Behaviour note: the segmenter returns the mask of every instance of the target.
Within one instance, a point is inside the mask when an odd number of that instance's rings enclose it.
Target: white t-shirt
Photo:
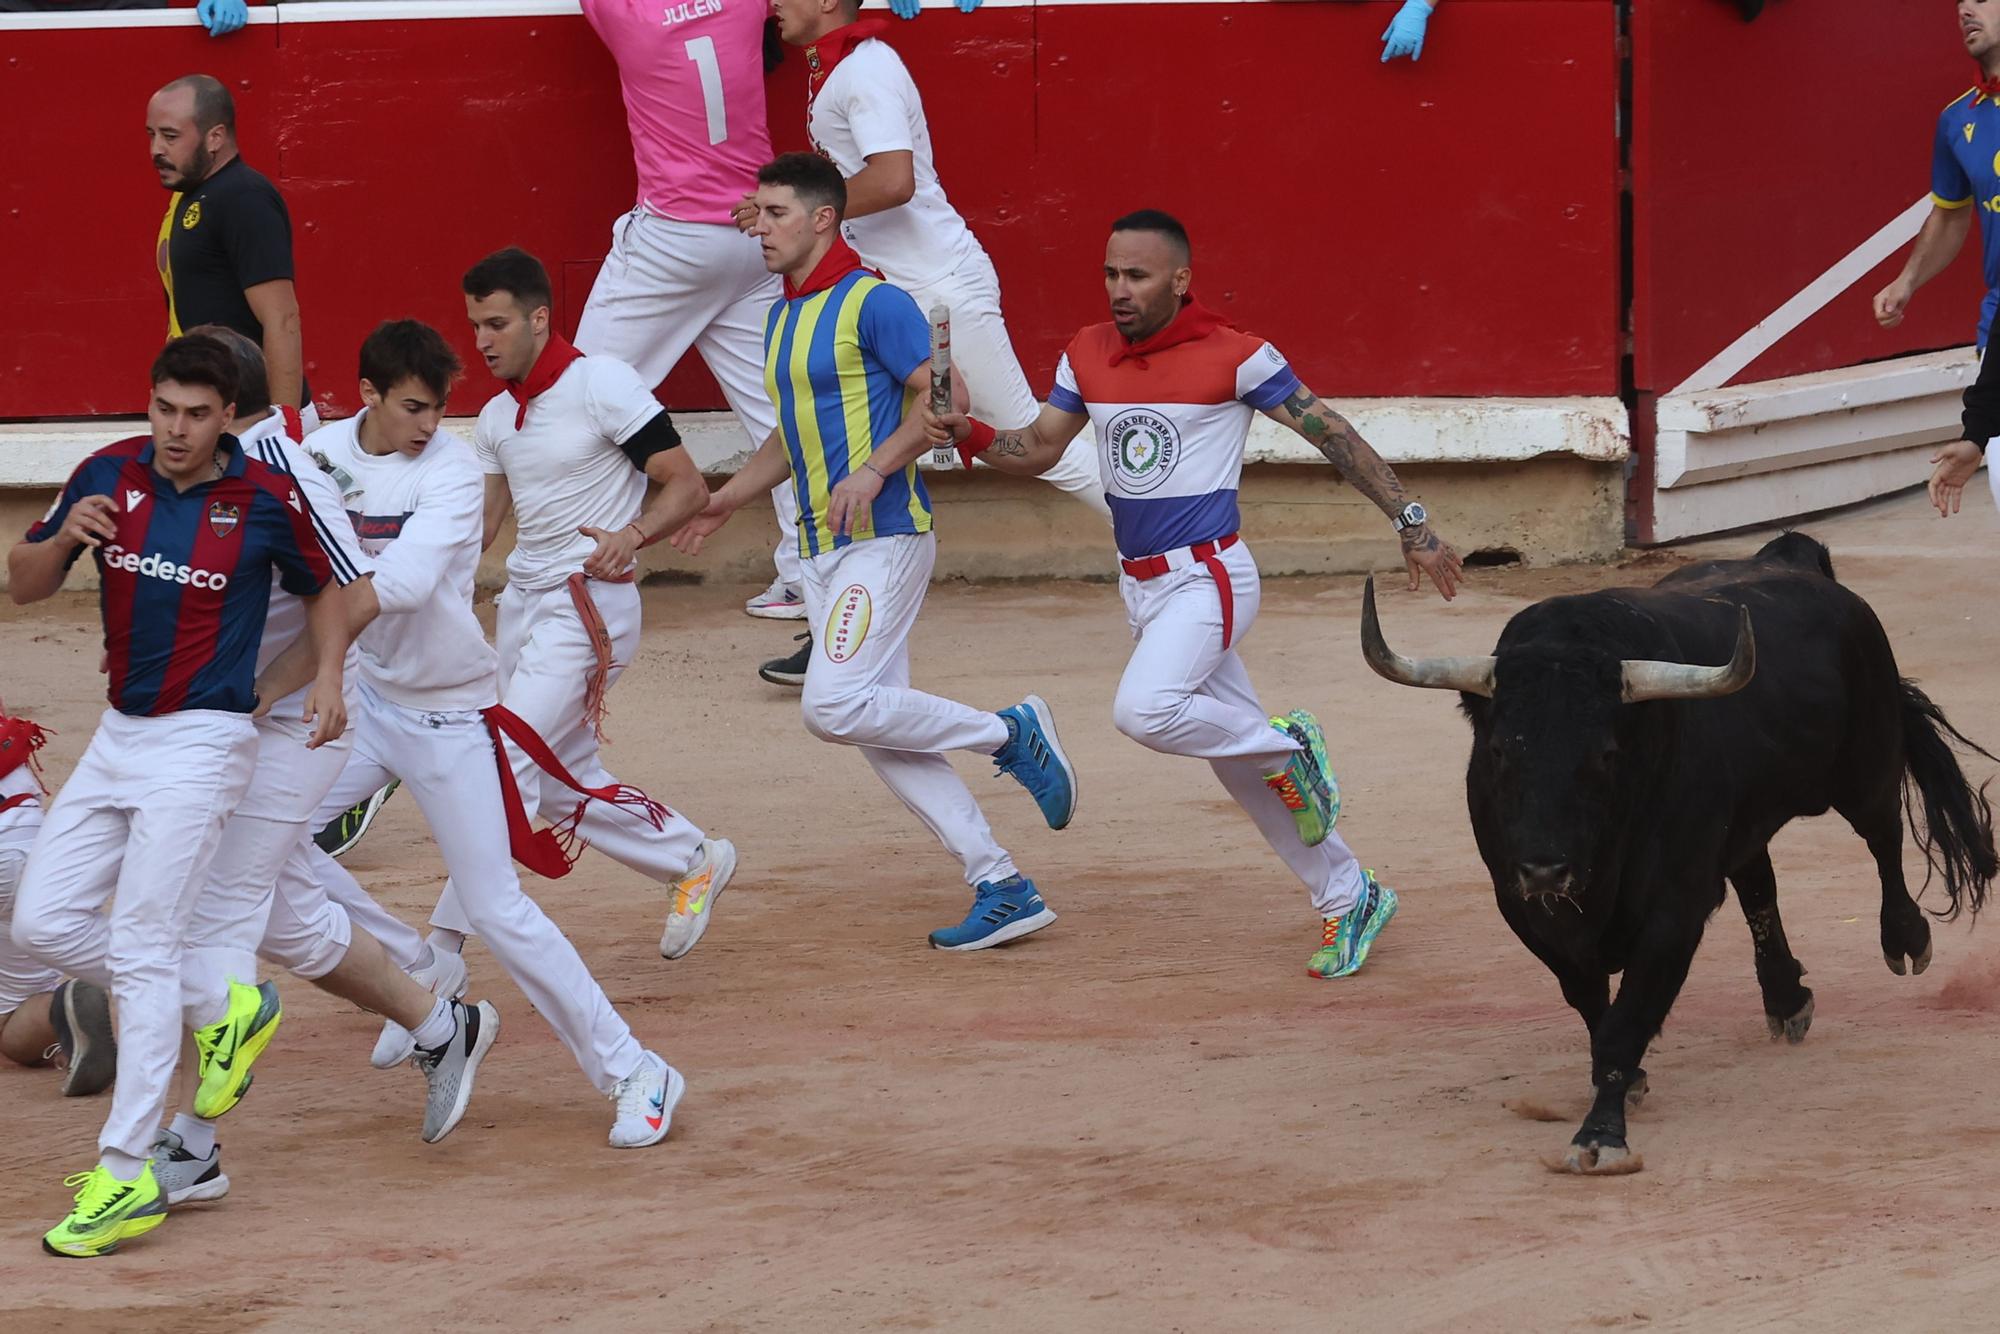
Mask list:
[[[307,449],[339,486],[362,552],[369,560],[381,614],[359,637],[361,678],[389,701],[413,709],[444,711],[480,709],[497,703],[497,659],[473,611],[474,580],[482,547],[484,481],[471,447],[462,438],[440,429],[420,455],[368,455],[357,440],[366,412],[314,431]]]
[[[909,202],[881,213],[845,220],[842,231],[849,244],[891,283],[907,288],[925,288],[957,270],[980,246],[947,198],[939,181],[921,98],[907,69],[891,45],[873,37],[862,42],[834,68],[809,109],[808,128],[812,141],[849,179],[861,171],[872,154],[903,151],[912,152],[915,192]]]
[[[336,582],[343,587],[365,574],[369,567],[350,522],[345,521],[343,499],[333,480],[298,442],[290,438],[282,412],[274,408],[265,418],[235,433],[249,456],[293,477],[311,510],[313,528],[333,570]],[[302,601],[273,581],[263,635],[256,659],[256,670],[260,673],[304,632],[307,617]],[[302,688],[286,699],[273,704],[271,713],[296,717],[307,688]],[[350,645],[344,669],[349,694],[360,663],[357,649]]]
[[[579,533],[582,526],[616,530],[638,519],[644,501],[647,479],[620,447],[663,410],[631,366],[608,356],[587,356],[571,363],[552,386],[529,402],[522,427],[514,426],[520,405],[504,390],[485,405],[475,427],[474,449],[483,472],[507,477],[516,523],[516,544],[506,563],[511,585],[524,591],[540,592],[560,586],[595,551],[596,541]]]

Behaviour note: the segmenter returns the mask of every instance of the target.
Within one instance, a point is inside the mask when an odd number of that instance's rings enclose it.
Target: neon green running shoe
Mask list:
[[[1351,976],[1365,963],[1373,942],[1397,911],[1399,899],[1392,889],[1379,883],[1372,870],[1363,870],[1364,888],[1362,901],[1345,916],[1325,918],[1322,943],[1309,961],[1309,972],[1315,977],[1332,978]]]
[[[198,1055],[199,1086],[194,1099],[194,1114],[205,1119],[216,1119],[235,1107],[251,1084],[251,1067],[270,1042],[281,1019],[282,1010],[276,986],[269,981],[253,986],[230,982],[230,1006],[223,1021],[194,1032]]]
[[[165,1220],[169,1208],[148,1161],[135,1181],[121,1181],[101,1166],[66,1178],[63,1185],[78,1187],[71,1213],[44,1236],[42,1245],[48,1254],[71,1258],[93,1258],[111,1253],[125,1240],[147,1233]]]
[[[1265,778],[1267,784],[1294,815],[1302,842],[1309,848],[1323,843],[1335,826],[1340,808],[1339,789],[1328,758],[1323,730],[1312,713],[1296,709],[1289,714],[1271,719],[1271,726],[1299,745],[1282,770]]]

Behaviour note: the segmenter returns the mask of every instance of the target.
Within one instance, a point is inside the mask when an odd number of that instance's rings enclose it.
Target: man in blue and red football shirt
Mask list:
[[[119,1009],[118,1080],[96,1168],[83,1176],[74,1211],[43,1238],[50,1254],[98,1256],[160,1224],[167,1206],[147,1161],[178,1055],[183,1021],[194,1027],[203,1066],[243,1072],[268,1042],[280,1016],[275,989],[235,984],[223,1019],[183,1015],[181,969],[184,934],[226,820],[246,792],[256,757],[254,666],[274,575],[306,603],[318,670],[303,712],[318,721],[313,745],[338,737],[346,722],[341,696],[346,619],[304,495],[290,476],[251,458],[229,433],[239,376],[230,352],[213,338],[191,335],[168,343],[152,367],[151,435],[115,443],[80,463],[51,509],[9,553],[10,593],[17,604],[55,594],[73,562],[88,549],[98,565],[110,705],[80,762],[45,817],[18,890],[12,927],[16,944],[52,966],[110,987]],[[240,1097],[242,1078],[221,1081]]]

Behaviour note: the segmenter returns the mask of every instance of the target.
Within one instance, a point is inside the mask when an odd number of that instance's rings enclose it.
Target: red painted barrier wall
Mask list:
[[[1199,290],[1287,349],[1317,389],[1339,396],[1610,394],[1621,389],[1615,13],[1611,0],[1454,0],[1437,19],[1421,65],[1376,60],[1393,3],[1058,4],[930,15],[893,33],[926,96],[945,185],[995,255],[1018,350],[1039,388],[1070,331],[1103,311],[1096,275],[1106,221],[1142,204],[1179,211],[1195,231]],[[632,202],[631,170],[612,66],[581,18],[572,17],[265,24],[217,42],[193,27],[0,32],[0,114],[22,127],[0,216],[0,242],[18,314],[0,343],[0,418],[134,412],[165,320],[150,251],[164,201],[143,155],[142,108],[153,87],[193,68],[217,73],[238,92],[245,157],[282,183],[296,222],[309,373],[329,407],[352,408],[352,349],[376,319],[413,313],[446,329],[472,361],[455,280],[472,258],[505,242],[529,245],[558,275],[559,320],[572,329],[616,217]],[[1639,390],[1667,390],[1859,242],[1924,189],[1931,117],[1966,80],[1948,8],[1937,0],[1777,0],[1751,25],[1722,0],[1646,0],[1634,6],[1634,347]],[[1749,369],[1755,378],[1966,342],[1977,282],[1970,259],[1923,294],[1905,327],[1885,334],[1865,314],[1885,267]],[[802,65],[796,53],[771,80],[771,118],[779,147],[802,146]],[[699,366],[683,366],[662,393],[676,407],[719,405]],[[453,405],[474,406],[491,387],[476,370]]]
[[[1037,387],[1047,388],[1056,354],[1078,324],[1104,317],[1098,273],[1107,221],[1134,206],[1161,206],[1185,215],[1196,237],[1198,289],[1288,350],[1317,389],[1338,395],[1616,393],[1618,362],[1613,13],[1609,0],[1453,0],[1418,66],[1377,61],[1392,3],[1075,4],[928,14],[893,35],[925,94],[945,185],[995,257],[1017,346]],[[310,378],[337,410],[354,406],[352,350],[376,319],[413,313],[451,332],[471,362],[456,277],[481,252],[512,241],[535,249],[559,275],[559,320],[572,328],[616,216],[632,203],[631,167],[611,64],[580,17],[261,25],[219,42],[194,29],[6,31],[0,114],[25,127],[0,232],[20,312],[0,363],[0,417],[130,412],[143,405],[142,367],[164,331],[151,248],[165,200],[144,157],[143,106],[154,87],[193,68],[215,72],[238,92],[245,158],[280,181],[294,214]],[[803,64],[795,53],[772,79],[772,121],[779,146],[803,146]],[[720,404],[705,374],[683,367],[663,395],[678,407]],[[476,371],[454,406],[476,405],[492,386]]]
[[[1961,46],[1952,6],[1939,0],[1775,0],[1756,23],[1746,24],[1719,0],[1642,0],[1633,6],[1636,387],[1664,394],[1929,191],[1929,156],[1938,111],[1973,82],[1975,68]],[[1900,271],[1903,254],[1883,264],[1747,368],[1739,380],[1765,379],[1971,342],[1982,288],[1975,236],[1956,266],[1920,293],[1902,327],[1884,332],[1869,313],[1873,295]]]

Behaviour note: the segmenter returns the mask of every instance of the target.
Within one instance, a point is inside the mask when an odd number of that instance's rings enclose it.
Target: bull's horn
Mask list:
[[[1722,666],[1706,666],[1664,661],[1626,660],[1622,663],[1623,699],[1628,702],[1669,699],[1705,699],[1726,696],[1746,686],[1755,674],[1756,650],[1749,609],[1739,606],[1739,628],[1731,660]]]
[[[1362,644],[1365,660],[1376,673],[1395,683],[1418,688],[1451,690],[1492,697],[1495,659],[1491,656],[1430,658],[1411,660],[1395,653],[1387,646],[1379,624],[1372,575],[1365,585],[1362,624]]]

